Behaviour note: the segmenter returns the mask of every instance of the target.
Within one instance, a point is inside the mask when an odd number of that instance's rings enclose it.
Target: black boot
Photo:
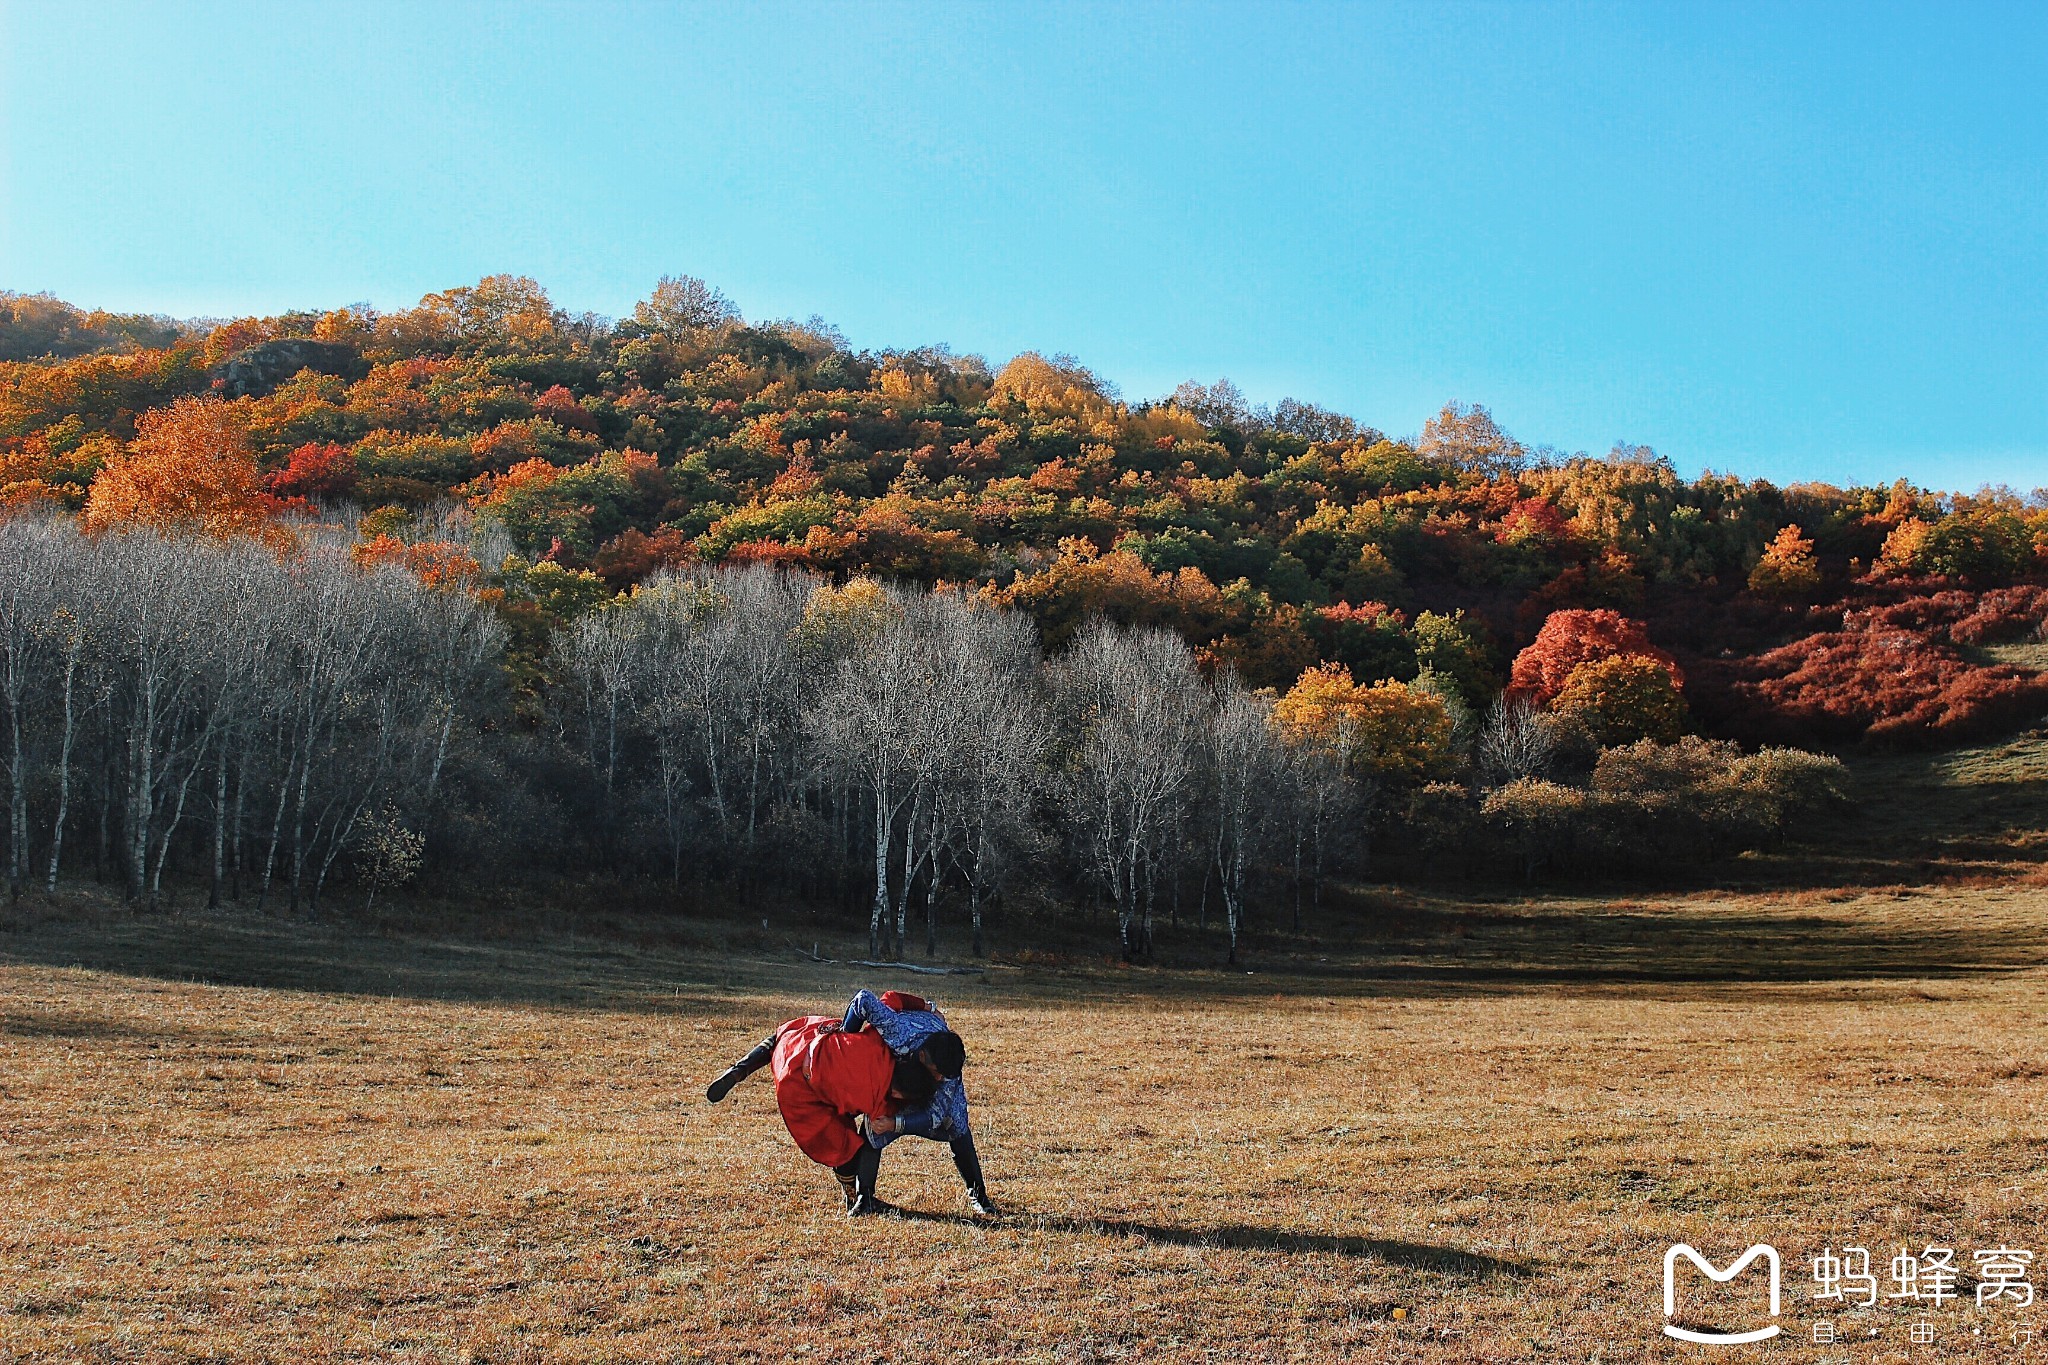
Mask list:
[[[859,1154],[847,1165],[851,1167],[855,1191],[848,1207],[848,1216],[856,1217],[897,1212],[894,1206],[879,1199],[875,1193],[881,1155],[880,1150],[864,1142]],[[835,1174],[840,1170],[846,1168],[835,1168]]]
[[[851,1213],[859,1199],[859,1188],[856,1174],[861,1160],[857,1157],[848,1162],[833,1168],[833,1174],[840,1187],[846,1210]]]
[[[969,1204],[975,1213],[987,1217],[1000,1217],[1000,1211],[989,1196],[971,1133],[952,1139],[950,1145],[956,1168],[966,1186]]]
[[[772,1058],[777,1036],[773,1034],[751,1050],[707,1087],[706,1096],[709,1103],[718,1103],[741,1081],[768,1064]]]

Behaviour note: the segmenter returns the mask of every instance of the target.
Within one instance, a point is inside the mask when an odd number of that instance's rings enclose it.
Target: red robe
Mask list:
[[[871,1030],[842,1032],[839,1019],[826,1016],[805,1016],[782,1025],[771,1062],[777,1106],[794,1140],[805,1154],[823,1165],[838,1167],[854,1159],[865,1141],[853,1124],[855,1115],[893,1115],[897,1107],[889,1094],[896,1061],[884,1042]]]

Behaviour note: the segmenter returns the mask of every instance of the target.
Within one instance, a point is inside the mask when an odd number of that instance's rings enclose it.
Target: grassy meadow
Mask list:
[[[858,956],[854,939],[806,923],[570,917],[429,931],[343,920],[303,925],[241,912],[132,916],[84,893],[15,907],[0,934],[0,1360],[556,1361],[693,1360],[2020,1360],[2011,1329],[2048,1327],[2048,1309],[1952,1303],[1932,1313],[1937,1343],[1910,1345],[1902,1307],[1832,1314],[1846,1344],[1814,1347],[1809,1259],[1825,1245],[1866,1244],[1880,1263],[1901,1244],[2048,1249],[2048,1030],[2048,741],[2036,734],[1996,748],[1864,763],[1865,811],[1818,850],[1731,865],[1715,885],[1606,895],[1453,886],[1349,889],[1298,934],[1262,937],[1241,965],[1115,966],[1106,929],[1004,927],[986,976],[922,979],[968,1040],[976,1128],[1002,1221],[971,1220],[943,1148],[909,1138],[888,1149],[881,1188],[908,1216],[848,1222],[829,1175],[794,1151],[763,1076],[709,1107],[702,1083],[784,1016],[835,1009],[877,973],[807,959]],[[1661,1253],[1679,1239],[1722,1262],[1753,1240],[1782,1250],[1787,1341],[1710,1351],[1661,1338]],[[1693,1325],[1754,1326],[1750,1306],[1703,1295],[1686,1309]]]

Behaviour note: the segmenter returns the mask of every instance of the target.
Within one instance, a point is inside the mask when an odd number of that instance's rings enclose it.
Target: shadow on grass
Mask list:
[[[1350,961],[1329,966],[1332,977],[1366,982],[1474,989],[1523,985],[1796,984],[1856,980],[1978,976],[2028,969],[2048,961],[2048,936],[2030,926],[1974,926],[1949,916],[1898,916],[1895,923],[1798,911],[1761,916],[1707,903],[1694,914],[1679,910],[1648,914],[1599,907],[1541,906],[1479,914],[1449,907],[1406,912],[1375,943],[1372,918],[1359,925],[1365,940]]]
[[[0,1036],[27,1038],[52,1038],[84,1041],[88,1040],[216,1042],[230,1036],[217,1031],[193,1029],[179,1025],[156,1022],[139,1023],[134,1021],[61,1012],[40,1011],[31,1008],[0,1011]]]
[[[1441,998],[1564,988],[1659,992],[1780,993],[1787,987],[1982,977],[2048,965],[2048,921],[1978,887],[1930,886],[1859,889],[1852,884],[1817,890],[1727,888],[1712,899],[1631,893],[1543,895],[1501,886],[1345,888],[1310,916],[1306,934],[1281,931],[1278,915],[1253,920],[1239,965],[1224,969],[1221,930],[1158,925],[1159,959],[1131,970],[1110,964],[1106,925],[1014,926],[1020,937],[1044,928],[1051,951],[983,982],[948,984],[949,997],[994,987],[1006,997],[1074,1009],[1131,998],[1262,998],[1283,991],[1362,996]],[[134,915],[87,897],[38,921],[0,915],[0,962],[83,968],[159,980],[328,994],[739,1018],[734,1043],[780,1008],[793,1014],[843,999],[853,984],[892,985],[891,973],[804,960],[816,927],[788,919],[779,931],[758,933],[734,915],[677,920],[632,904],[596,911],[588,930],[484,933],[471,923],[397,933],[339,916],[311,923],[246,913]],[[1990,823],[2013,818],[2001,800],[2026,783],[2007,780],[1945,785],[1946,800],[1991,803]],[[1906,800],[1890,795],[1872,808],[1869,841],[1908,846]],[[2048,737],[2038,758],[2048,770]]]
[[[1852,807],[1804,820],[1785,845],[1735,858],[1640,858],[1631,866],[1548,872],[1532,887],[1508,860],[1466,866],[1446,857],[1429,861],[1395,848],[1378,861],[1382,873],[1444,893],[1485,895],[1522,887],[1595,893],[1605,884],[1621,894],[1682,894],[1722,890],[1793,893],[1860,887],[1963,885],[2013,881],[2048,869],[2048,728],[1962,748],[1853,750],[1845,754],[1856,796]]]
[[[1152,1244],[1185,1247],[1331,1255],[1372,1260],[1472,1281],[1496,1277],[1527,1278],[1535,1271],[1526,1263],[1450,1247],[1387,1239],[1298,1232],[1256,1225],[1230,1224],[1197,1227],[1119,1219],[1096,1219],[1012,1212],[1004,1222],[1036,1230],[1081,1235],[1137,1238]],[[997,1225],[965,1215],[901,1209],[898,1216],[910,1221],[933,1222],[988,1227]]]
[[[1944,892],[1901,892],[1899,905],[1833,907],[1807,896],[1773,914],[1736,903],[1676,903],[1661,907],[1587,901],[1490,902],[1400,893],[1367,897],[1331,914],[1326,937],[1256,936],[1236,969],[1219,970],[1217,945],[1183,929],[1169,960],[1130,971],[1076,957],[1072,969],[1047,963],[1005,972],[986,983],[1011,999],[1039,998],[1058,1008],[1082,1008],[1133,998],[1264,998],[1279,990],[1341,995],[1432,998],[1552,989],[1782,991],[1785,987],[1983,977],[2048,964],[2048,928],[2020,915],[1985,923],[1967,905],[1941,905]],[[389,938],[341,923],[308,924],[235,915],[111,920],[92,925],[51,923],[0,935],[0,961],[232,987],[490,1004],[737,1018],[735,1044],[779,1007],[795,1013],[843,998],[853,984],[891,984],[888,973],[807,962],[792,950],[739,954],[674,947],[649,949],[588,937],[479,942],[446,937]],[[62,1032],[64,1021],[22,1021],[8,1031]],[[743,995],[787,1001],[767,1008]]]
[[[1109,964],[1109,927],[1099,921],[1015,924],[1001,931],[1014,942],[1045,942],[1030,964],[974,986],[1070,1008],[1134,997],[1263,997],[1280,990],[1371,996],[1444,997],[1558,988],[1759,993],[1802,985],[1979,977],[2048,965],[2048,920],[1980,897],[2011,898],[2015,877],[2048,859],[2048,731],[1973,750],[1859,757],[1856,767],[1864,802],[1839,828],[1811,830],[1809,847],[1704,870],[1720,879],[1705,902],[1616,885],[1611,896],[1563,884],[1543,892],[1495,882],[1350,889],[1310,915],[1307,933],[1281,932],[1279,911],[1253,918],[1241,964],[1224,970],[1221,932],[1158,924],[1159,959],[1134,970]],[[788,919],[772,933],[733,912],[681,917],[654,898],[584,889],[534,921],[489,922],[483,902],[457,904],[447,924],[424,911],[419,932],[337,917],[310,923],[247,914],[131,915],[92,891],[73,891],[42,920],[0,909],[0,962],[77,967],[152,979],[278,990],[647,1013],[741,1016],[734,1043],[775,1010],[761,996],[809,1008],[842,998],[852,984],[890,984],[890,973],[804,961],[803,948],[831,931],[822,919]],[[58,1021],[0,1023],[0,1032],[106,1037],[109,1025]]]
[[[722,955],[640,951],[610,940],[553,936],[517,941],[464,941],[450,937],[392,937],[336,920],[312,923],[230,913],[170,916],[104,916],[89,923],[53,919],[0,935],[0,964],[30,964],[203,985],[386,998],[665,1014],[735,1014],[734,991],[776,990],[778,983],[741,978]],[[24,1018],[0,1024],[0,1031],[111,1037],[119,1028],[102,1023]],[[792,967],[789,985],[802,986],[812,974]]]

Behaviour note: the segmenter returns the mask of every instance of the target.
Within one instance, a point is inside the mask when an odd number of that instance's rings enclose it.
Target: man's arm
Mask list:
[[[886,1132],[908,1134],[938,1140],[948,1140],[963,1135],[968,1131],[967,1104],[964,1086],[956,1077],[942,1081],[932,1100],[923,1106],[898,1111]]]
[[[844,1014],[841,1024],[842,1031],[857,1032],[864,1026],[871,1023],[876,1012],[889,1008],[872,992],[864,988],[856,991]]]
[[[840,1024],[842,1031],[856,1034],[864,1029],[876,1035],[897,1055],[906,1055],[915,1051],[932,1032],[945,1027],[944,1020],[923,998],[892,990],[878,996],[863,988],[856,992]]]
[[[891,1126],[884,1131],[930,1138],[940,1138],[944,1133],[947,1125],[944,1113],[934,1104],[916,1109],[904,1111],[889,1121]]]

